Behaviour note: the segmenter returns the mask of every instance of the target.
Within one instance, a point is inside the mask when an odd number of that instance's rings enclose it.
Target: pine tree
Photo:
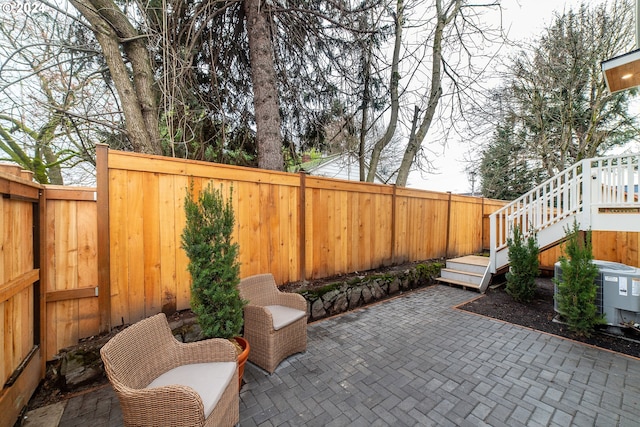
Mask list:
[[[479,170],[481,179],[482,192],[485,197],[503,200],[514,200],[531,189],[535,184],[537,171],[528,164],[527,160],[529,155],[525,146],[516,134],[514,119],[510,117],[505,119],[495,130],[490,143],[483,152]]]

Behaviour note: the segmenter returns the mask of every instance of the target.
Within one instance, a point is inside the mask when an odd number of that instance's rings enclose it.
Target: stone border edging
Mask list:
[[[397,294],[434,284],[443,266],[440,262],[427,263],[419,264],[409,269],[388,272],[383,274],[363,275],[330,284],[316,290],[304,290],[299,292],[308,301],[308,323],[346,312],[365,305],[388,298]]]

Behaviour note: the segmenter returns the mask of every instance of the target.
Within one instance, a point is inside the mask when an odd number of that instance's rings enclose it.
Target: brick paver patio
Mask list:
[[[476,293],[440,285],[432,287],[334,318],[308,325],[308,352],[290,357],[270,376],[255,366],[248,363],[240,404],[240,426],[510,426],[636,426],[640,424],[640,360],[597,349],[578,343],[457,310],[451,307],[475,297]],[[119,406],[111,387],[106,387],[97,391],[69,399],[60,422],[61,426],[118,426],[122,424]]]

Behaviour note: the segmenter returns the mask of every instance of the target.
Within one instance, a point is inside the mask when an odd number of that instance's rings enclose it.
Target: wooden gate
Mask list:
[[[19,167],[2,165],[0,169],[0,209],[2,213],[0,217],[0,343],[0,377],[3,385],[0,395],[0,426],[13,426],[42,378],[44,363],[41,347],[42,338],[41,334],[42,328],[40,316],[42,299],[40,281],[39,257],[40,249],[40,200],[41,186],[32,182],[30,173],[20,171]]]

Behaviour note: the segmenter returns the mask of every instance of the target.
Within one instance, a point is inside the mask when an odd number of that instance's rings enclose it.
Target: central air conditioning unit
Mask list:
[[[639,324],[640,320],[640,269],[619,263],[600,260],[591,261],[598,267],[598,274],[595,281],[597,288],[596,304],[599,314],[605,316],[605,320],[608,325],[616,327]],[[554,276],[556,280],[562,280],[561,262],[557,262],[554,266]],[[554,297],[554,309],[557,313],[562,314],[558,308],[557,302]],[[554,295],[558,294],[557,284],[554,284]]]

